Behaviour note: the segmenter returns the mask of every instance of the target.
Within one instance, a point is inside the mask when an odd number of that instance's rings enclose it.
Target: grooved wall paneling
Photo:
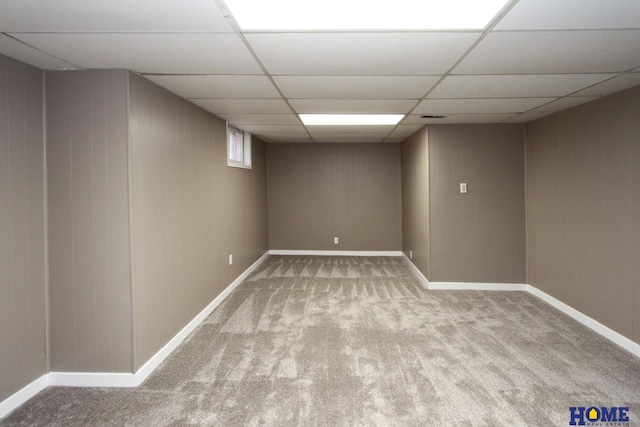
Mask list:
[[[0,55],[0,402],[47,372],[46,347],[45,230],[45,202],[42,71]]]
[[[640,86],[527,124],[527,173],[528,278],[529,283],[629,338],[640,342],[640,210]]]
[[[526,276],[524,131],[523,125],[428,125],[430,190],[430,280],[441,282],[525,283]],[[468,193],[460,194],[459,183],[467,183]]]
[[[288,250],[398,251],[402,249],[400,148],[398,144],[272,144],[267,147],[269,198],[269,240],[271,249]],[[339,245],[333,245],[333,237],[339,237]]]
[[[47,98],[48,214],[49,230],[51,369],[55,371],[88,372],[132,372],[132,337],[129,224],[127,105],[127,73],[123,71],[46,72]]]
[[[135,325],[136,349],[135,367],[139,368],[228,286],[239,275],[268,250],[266,164],[264,144],[255,138],[253,142],[253,170],[227,167],[226,162],[226,123],[137,75],[131,73],[130,123],[131,129],[134,262]],[[233,265],[228,265],[228,255],[233,253]]]

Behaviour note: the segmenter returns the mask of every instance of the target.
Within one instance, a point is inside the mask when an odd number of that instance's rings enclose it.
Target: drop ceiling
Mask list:
[[[640,0],[512,0],[483,31],[241,31],[222,0],[65,0],[2,0],[0,7],[0,53],[46,70],[106,68],[130,69],[208,111],[269,142],[399,142],[429,123],[516,123],[529,121],[640,84]],[[407,114],[397,126],[318,127],[302,125],[298,113]],[[445,116],[438,119],[422,116]]]

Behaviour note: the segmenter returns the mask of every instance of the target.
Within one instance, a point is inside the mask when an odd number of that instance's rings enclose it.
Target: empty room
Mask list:
[[[172,425],[271,426],[640,426],[640,2],[633,0],[399,0],[392,2],[349,0],[136,0],[3,0],[0,4],[0,426]]]

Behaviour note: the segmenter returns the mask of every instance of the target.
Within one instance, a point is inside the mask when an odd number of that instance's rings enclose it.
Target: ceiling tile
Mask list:
[[[124,0],[67,0],[62,1],[39,0],[2,0],[2,12],[0,16],[0,31],[5,32],[106,32],[129,31],[189,31],[234,32],[213,0],[138,0],[134,1]]]
[[[48,70],[75,69],[80,67],[76,65],[59,59],[20,41],[6,35],[0,34],[0,53],[38,68]]]
[[[191,102],[214,114],[272,114],[291,113],[291,110],[283,100],[269,99],[193,99]]]
[[[507,75],[501,76],[497,75],[477,76],[448,76],[429,94],[429,99],[442,98],[494,98],[559,97],[564,96],[595,84],[612,77],[612,74],[549,74],[547,75]]]
[[[421,129],[426,125],[424,124],[417,124],[415,125],[399,125],[385,140],[385,142],[400,142],[406,139]]]
[[[370,126],[366,125],[350,126],[324,126],[306,125],[307,129],[311,135],[316,135],[328,133],[341,134],[377,134],[383,136],[385,136],[395,129],[395,125],[374,125]]]
[[[622,90],[640,85],[640,73],[629,73],[627,74],[623,74],[576,93],[575,95],[584,96],[602,96]]]
[[[517,115],[510,118],[504,121],[506,123],[527,123],[534,120],[550,115],[552,113],[546,112],[539,111],[541,112],[529,112]]]
[[[262,133],[258,137],[264,141],[270,143],[311,143],[313,142],[309,136],[305,133],[280,134],[276,134]]]
[[[566,97],[544,105],[531,111],[532,113],[541,112],[545,112],[549,113],[566,109],[598,99],[598,97],[582,97],[573,96],[571,97]]]
[[[246,38],[267,69],[271,74],[346,75],[432,75],[445,73],[477,39],[481,33],[408,33],[278,33],[246,34]]]
[[[498,24],[495,28],[499,30],[544,29],[627,28],[640,28],[640,3],[636,0],[564,0],[560,1],[554,0],[520,0],[517,4]]]
[[[258,134],[266,133],[291,134],[298,134],[305,133],[305,128],[301,125],[241,125],[242,130]]]
[[[348,134],[340,133],[332,134],[312,134],[313,140],[318,143],[381,143],[386,136],[387,135],[381,135],[377,133],[371,134],[362,133],[360,134]]]
[[[421,102],[412,113],[415,114],[428,114],[437,115],[455,113],[518,113],[527,111],[552,101],[557,98],[486,98],[482,99],[427,99]]]
[[[500,123],[514,116],[513,112],[506,114],[452,114],[440,119],[423,119],[425,124],[462,124],[467,123],[471,124],[480,123]]]
[[[554,31],[532,32],[507,32],[491,33],[476,47],[465,58],[454,70],[452,74],[525,74],[548,73],[601,73],[626,71],[637,66],[640,62],[640,30],[622,30],[618,31],[572,31],[558,32]]]
[[[168,90],[185,98],[280,98],[280,95],[271,82],[266,76],[254,75],[145,75],[145,77]]]
[[[274,76],[274,80],[284,95],[289,98],[364,99],[421,99],[438,81],[440,76]]]
[[[412,115],[407,115],[403,121],[401,122],[400,126],[418,126],[423,127],[426,123],[427,125],[427,119],[422,118],[422,115],[416,114],[410,114]]]
[[[301,122],[296,114],[218,114],[219,117],[232,123],[239,125],[299,125]]]
[[[87,68],[117,68],[130,69],[140,73],[215,74],[261,74],[262,70],[238,37],[233,34],[193,34],[175,33],[169,34],[147,33],[113,33],[111,34],[12,34],[17,38],[58,57]]]
[[[334,113],[350,113],[373,114],[377,113],[384,114],[404,114],[411,110],[415,105],[417,101],[411,100],[334,100],[320,99],[291,99],[290,103],[296,112],[301,113],[319,114]]]

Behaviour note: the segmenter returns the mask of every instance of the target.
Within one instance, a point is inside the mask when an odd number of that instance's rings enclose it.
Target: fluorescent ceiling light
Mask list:
[[[483,29],[500,11],[509,0],[396,0],[392,1],[350,0],[224,0],[242,30],[423,30],[468,29]]]
[[[400,114],[391,115],[375,114],[299,114],[300,118],[305,125],[388,125],[395,125],[405,116]]]

